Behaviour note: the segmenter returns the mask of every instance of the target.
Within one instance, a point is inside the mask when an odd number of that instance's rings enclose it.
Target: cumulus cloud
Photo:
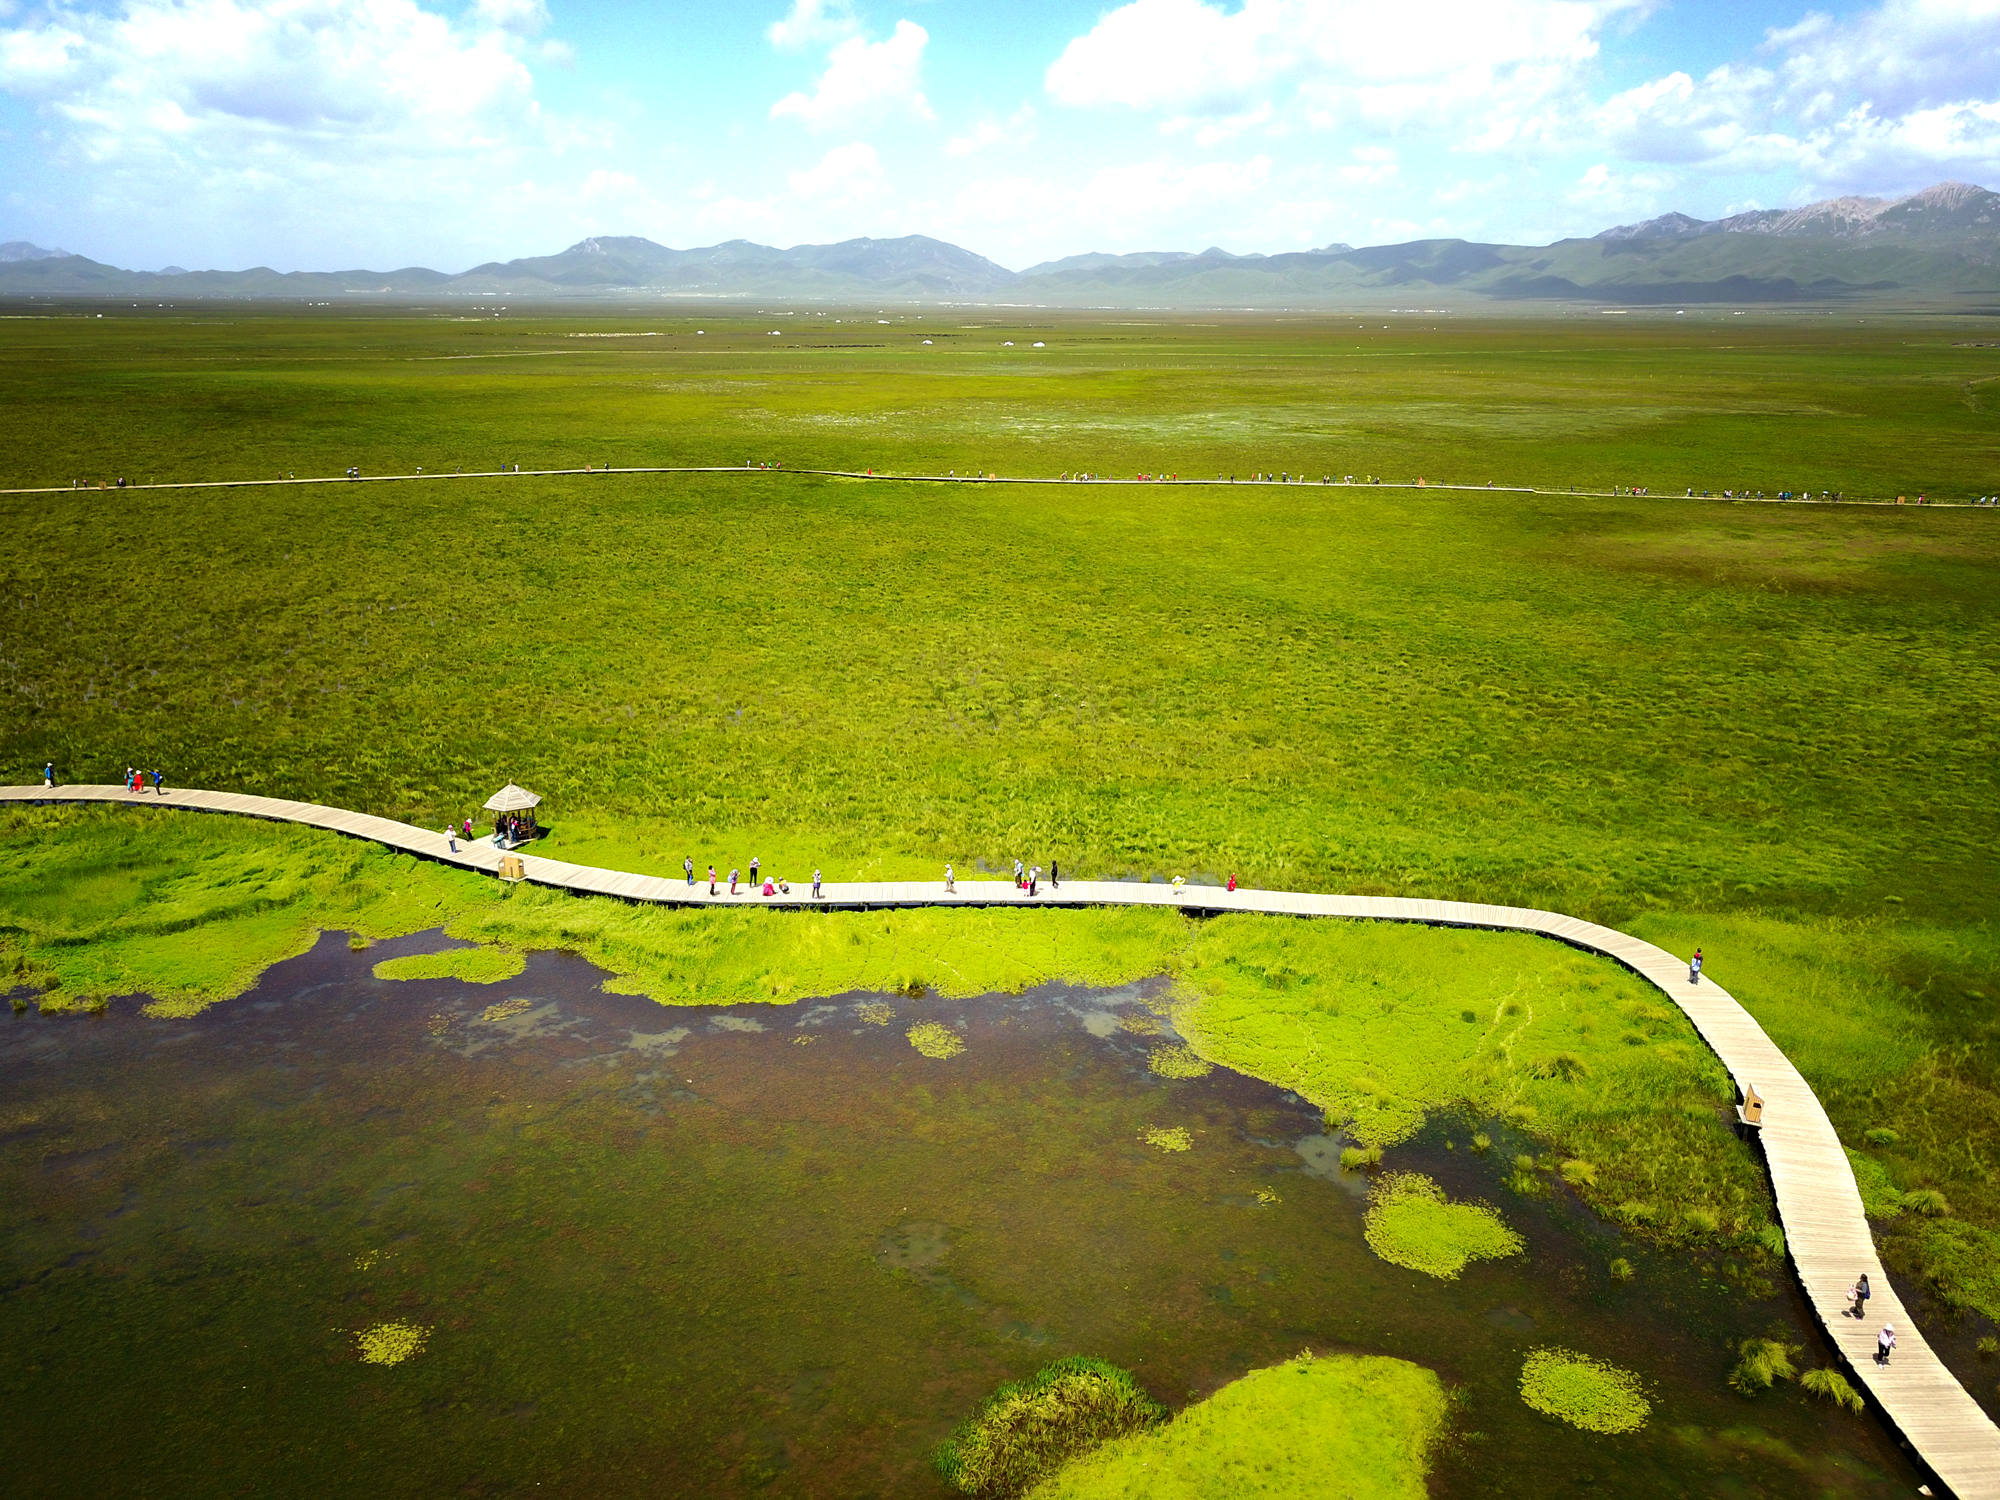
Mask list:
[[[0,87],[43,100],[93,160],[140,154],[161,146],[214,153],[219,165],[245,150],[293,149],[321,155],[369,142],[398,151],[489,145],[534,116],[533,82],[509,31],[536,22],[540,0],[484,0],[502,18],[480,28],[464,28],[407,0],[375,0],[363,7],[333,0],[128,0],[121,10],[106,14],[75,12],[0,33]]]
[[[1679,70],[1612,97],[1595,110],[1589,127],[1631,161],[1737,172],[1788,172],[1805,192],[1895,189],[1946,172],[1988,176],[2000,166],[2000,0],[1893,0],[1842,20],[1816,13],[1767,35],[1756,62],[1724,65],[1699,79]]]
[[[792,8],[787,15],[767,28],[766,35],[771,44],[782,50],[795,50],[820,43],[841,40],[858,29],[849,0],[793,0]]]
[[[921,66],[929,35],[923,27],[901,19],[888,39],[873,43],[854,35],[832,48],[826,69],[811,93],[795,92],[778,100],[770,110],[771,118],[797,118],[814,130],[844,129],[900,112],[928,120],[934,117],[920,86]]]
[[[1425,5],[1385,5],[1376,0],[1249,0],[1232,12],[1206,0],[1128,0],[1070,43],[1045,73],[1045,89],[1054,100],[1075,107],[1115,106],[1190,115],[1238,116],[1294,99],[1322,126],[1361,118],[1400,124],[1440,110],[1491,109],[1497,96],[1512,96],[1512,109],[1566,87],[1597,54],[1605,21],[1639,0],[1437,0]]]

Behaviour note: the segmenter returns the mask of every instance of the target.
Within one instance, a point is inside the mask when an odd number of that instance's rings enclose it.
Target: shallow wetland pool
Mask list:
[[[258,1494],[939,1496],[927,1453],[993,1386],[1067,1353],[1122,1363],[1171,1407],[1306,1348],[1394,1354],[1440,1370],[1456,1401],[1432,1491],[1456,1495],[1910,1495],[1918,1480],[1887,1430],[1782,1389],[1748,1401],[1725,1385],[1738,1340],[1772,1332],[1819,1349],[1789,1286],[1762,1298],[1725,1286],[1718,1266],[1634,1246],[1564,1196],[1525,1201],[1502,1187],[1516,1140],[1473,1151],[1474,1121],[1439,1124],[1388,1160],[1497,1207],[1528,1240],[1528,1253],[1439,1282],[1377,1260],[1361,1237],[1367,1179],[1339,1168],[1340,1142],[1296,1096],[1226,1071],[1169,1081],[1146,1065],[1162,1037],[1143,988],[975,998],[852,996],[817,1004],[672,1009],[602,991],[598,970],[546,953],[501,985],[374,979],[375,961],[441,946],[435,933],[355,953],[333,935],[238,999],[187,1021],[147,1020],[129,1003],[100,1016],[16,1014],[0,1025],[0,1456],[14,1496]],[[1589,1436],[1531,1413],[1515,1390],[1525,1352],[1556,1342],[1640,1372],[1655,1403],[1651,1425],[1632,1437]],[[429,1330],[419,1352],[393,1366],[362,1361],[357,1335],[389,1321]],[[929,1021],[963,1039],[957,1056],[924,1056],[906,1034]],[[1179,1127],[1191,1149],[1159,1150],[1146,1133]],[[1636,1267],[1629,1283],[1608,1275],[1614,1255]]]

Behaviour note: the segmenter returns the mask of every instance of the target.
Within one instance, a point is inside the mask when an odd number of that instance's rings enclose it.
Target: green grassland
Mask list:
[[[2000,351],[1977,322],[1691,311],[1685,316],[1458,319],[1387,314],[1182,317],[980,310],[699,310],[673,302],[641,313],[453,310],[396,314],[337,308],[279,312],[266,305],[215,309],[14,307],[0,325],[0,407],[10,417],[0,487],[90,479],[177,480],[427,470],[744,463],[920,472],[1244,474],[1262,471],[1545,486],[1839,490],[1853,496],[1990,494],[1995,486]]]
[[[1030,1491],[1033,1500],[1109,1500],[1114,1497],[1154,1500],[1194,1500],[1227,1495],[1284,1497],[1336,1491],[1352,1500],[1421,1500],[1433,1450],[1444,1429],[1449,1402],[1436,1374],[1403,1360],[1349,1355],[1315,1358],[1309,1353],[1283,1364],[1250,1373],[1153,1431],[1114,1440]]]
[[[52,757],[68,780],[112,780],[133,760],[187,783],[311,798],[437,825],[513,778],[546,795],[553,855],[663,873],[695,861],[863,879],[1056,858],[1075,875],[1236,875],[1253,884],[1542,903],[1693,948],[1788,1049],[1895,1193],[1941,1193],[1951,1211],[1878,1220],[1889,1249],[1992,1316],[2000,1114],[1994,1048],[2000,518],[1986,512],[1358,490],[885,486],[755,473],[0,497],[0,754],[19,781]],[[742,462],[1015,473],[1300,470],[1551,483],[1992,493],[2000,354],[1954,326],[1767,322],[1465,324],[1038,320],[670,317],[42,317],[0,323],[9,482],[551,464]],[[1538,977],[1536,1020],[1578,1035],[1497,1059],[1501,1024],[1430,969],[1483,963],[1441,944],[1424,960],[1278,921],[1186,930],[1148,914],[895,916],[882,924],[675,916],[484,887],[299,833],[217,821],[20,812],[5,817],[16,876],[0,881],[0,950],[18,978],[80,997],[143,990],[183,1007],[232,992],[323,927],[385,932],[438,925],[512,949],[566,944],[662,999],[790,998],[842,987],[967,987],[1179,974],[1209,1054],[1302,1088],[1387,1141],[1420,1109],[1516,1111],[1606,1210],[1677,1201],[1636,1166],[1674,1117],[1689,1122],[1663,1162],[1712,1175],[1698,1233],[1757,1233],[1696,1047],[1621,1121],[1617,1080],[1677,1043],[1596,969]],[[1366,1010],[1373,979],[1390,970],[1421,1026]]]

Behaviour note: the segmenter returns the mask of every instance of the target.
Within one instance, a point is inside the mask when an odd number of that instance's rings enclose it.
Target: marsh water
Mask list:
[[[1457,1397],[1433,1492],[1455,1495],[1910,1495],[1918,1478],[1885,1428],[1782,1389],[1748,1401],[1725,1386],[1737,1340],[1770,1332],[1820,1348],[1790,1288],[1744,1291],[1715,1263],[1648,1253],[1561,1195],[1525,1201],[1502,1188],[1511,1142],[1472,1151],[1473,1121],[1440,1125],[1389,1159],[1498,1206],[1529,1239],[1528,1254],[1441,1283],[1378,1261],[1361,1237],[1366,1180],[1339,1168],[1340,1139],[1295,1095],[1227,1072],[1170,1082],[1146,1067],[1156,1021],[1143,991],[1042,990],[956,1002],[898,996],[676,1010],[608,993],[584,961],[544,954],[502,985],[375,980],[378,959],[445,946],[435,934],[354,953],[337,935],[271,972],[251,994],[188,1021],[149,1020],[122,1004],[99,1016],[18,1014],[0,1024],[0,1462],[9,1495],[940,1496],[927,1452],[992,1387],[1067,1352],[1111,1358],[1174,1407],[1304,1348],[1394,1353],[1440,1370]],[[1633,1437],[1588,1436],[1533,1414],[1515,1390],[1523,1355],[1554,1342],[1639,1370],[1655,1397],[1652,1424]],[[359,1332],[392,1320],[431,1330],[421,1353],[389,1367],[358,1358]],[[905,1033],[928,1020],[962,1036],[960,1056],[921,1056]],[[1187,1129],[1185,1153],[1146,1144],[1148,1129]],[[1636,1267],[1629,1283],[1607,1274],[1613,1255]]]

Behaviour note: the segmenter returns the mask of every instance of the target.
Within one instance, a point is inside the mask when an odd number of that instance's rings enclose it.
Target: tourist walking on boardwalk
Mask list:
[[[1237,888],[1237,879],[1233,872],[1228,876],[1227,885],[1227,889],[1230,893],[1234,893]]]
[[[1184,885],[1184,878],[1177,874],[1172,881],[1173,894],[1177,900],[1181,898]]]
[[[750,882],[753,887],[758,884],[760,862],[757,857],[753,857],[749,864]]]
[[[53,789],[54,785],[53,775],[54,771],[53,761],[45,764],[43,771],[45,788]]]
[[[1024,876],[1025,870],[1024,863],[1017,857],[1013,863],[1014,881],[1018,889],[1025,886]]]
[[[694,867],[691,856],[684,856],[684,869],[687,885],[691,887],[695,884]]]
[[[1875,1360],[1878,1365],[1886,1367],[1890,1361],[1890,1357],[1896,1345],[1896,1336],[1892,1325],[1885,1325],[1878,1336]]]
[[[1036,866],[1030,871],[1027,888],[1028,894],[1032,897],[1036,895],[1040,874],[1040,867]]]
[[[1059,867],[1058,862],[1052,859],[1049,872],[1050,876],[1050,882],[1052,889],[1059,888]]]
[[[1690,963],[1690,984],[1699,984],[1703,965],[1703,956],[1701,950],[1697,947]]]
[[[463,819],[462,836],[468,843],[473,839],[473,828],[470,818]]]
[[[458,852],[456,832],[454,825],[448,823],[442,831],[447,840],[449,851],[454,854]]]
[[[811,894],[813,899],[822,899],[821,870],[816,866],[813,873],[813,881]]]
[[[953,866],[948,863],[944,873],[944,889],[949,894],[955,894],[955,876]]]
[[[733,867],[729,876],[729,894],[736,895],[739,881],[739,873],[737,869]]]
[[[708,875],[709,895],[713,898],[717,893],[717,877],[715,868],[711,863],[708,867]]]
[[[156,796],[163,796],[163,771],[157,768],[150,773],[153,783],[153,789]]]
[[[1858,1321],[1866,1318],[1866,1303],[1872,1294],[1867,1274],[1863,1272],[1852,1290],[1853,1305],[1852,1314]]]

